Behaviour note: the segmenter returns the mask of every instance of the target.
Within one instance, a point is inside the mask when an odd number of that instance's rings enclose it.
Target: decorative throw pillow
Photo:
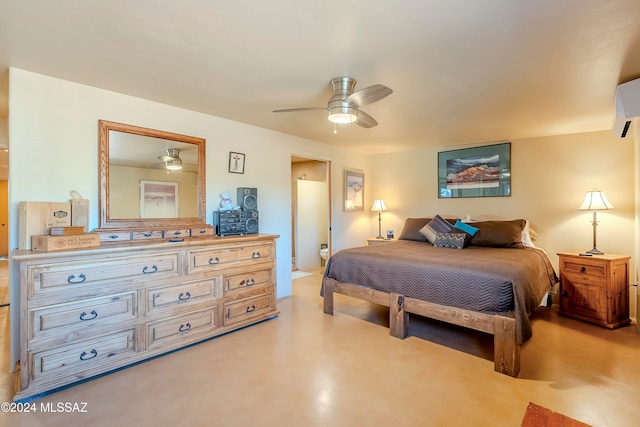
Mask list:
[[[437,247],[449,248],[458,249],[463,249],[465,246],[465,241],[468,234],[461,232],[459,233],[455,232],[443,233],[437,232],[435,240],[433,245]]]
[[[436,215],[433,219],[418,231],[418,233],[425,237],[430,243],[435,243],[436,238],[438,233],[447,233],[452,230],[452,225],[447,221],[438,215]]]
[[[399,236],[398,235],[398,240],[408,240],[426,242],[427,240],[423,235],[419,233],[419,230],[432,220],[432,218],[407,218],[405,221],[404,226]]]
[[[473,237],[470,244],[476,246],[484,246],[510,248],[523,248],[522,237],[522,233],[526,224],[524,219],[507,221],[486,221],[473,223],[474,227],[478,228],[478,232]]]
[[[454,224],[454,228],[456,228],[468,234],[472,237],[478,232],[478,228],[474,227],[459,220]]]
[[[452,233],[461,234],[464,236],[464,242],[463,247],[465,248],[469,246],[472,238],[474,237],[462,230],[457,228],[458,227],[453,227],[451,231],[448,233]]]

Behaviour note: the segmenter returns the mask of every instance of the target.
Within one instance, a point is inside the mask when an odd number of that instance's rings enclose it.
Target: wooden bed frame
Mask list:
[[[324,313],[334,315],[334,292],[382,305],[390,308],[390,334],[395,337],[403,339],[408,335],[408,319],[411,313],[494,335],[494,371],[514,377],[518,376],[520,369],[520,347],[517,343],[516,334],[516,322],[514,318],[498,315],[491,315],[432,303],[398,294],[375,290],[364,286],[343,283],[331,278],[325,277],[323,281],[324,301]]]

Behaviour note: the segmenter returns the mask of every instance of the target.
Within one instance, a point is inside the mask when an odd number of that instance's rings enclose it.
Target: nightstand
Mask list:
[[[581,256],[577,253],[559,253],[560,285],[560,307],[559,314],[613,329],[630,323],[629,312],[629,256],[608,254],[589,256]]]
[[[397,241],[397,239],[380,239],[373,237],[375,238],[369,238],[368,237],[367,242],[369,246],[375,245],[388,243]]]

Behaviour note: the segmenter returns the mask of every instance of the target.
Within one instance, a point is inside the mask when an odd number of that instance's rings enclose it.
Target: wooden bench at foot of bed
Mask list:
[[[395,337],[403,339],[408,335],[408,318],[411,313],[494,335],[494,371],[517,378],[520,370],[520,347],[517,343],[516,336],[516,323],[514,318],[497,315],[490,315],[462,309],[435,304],[394,293],[389,293],[357,285],[344,283],[325,277],[323,281],[324,301],[324,313],[334,315],[334,292],[382,305],[390,308],[390,334]]]

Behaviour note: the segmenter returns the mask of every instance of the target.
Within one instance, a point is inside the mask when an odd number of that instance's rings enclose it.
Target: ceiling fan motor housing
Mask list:
[[[358,108],[354,105],[344,101],[347,97],[353,93],[355,88],[356,80],[349,77],[332,78],[331,83],[334,94],[330,99],[328,103],[328,114],[329,120],[335,123],[350,123],[357,120]]]

